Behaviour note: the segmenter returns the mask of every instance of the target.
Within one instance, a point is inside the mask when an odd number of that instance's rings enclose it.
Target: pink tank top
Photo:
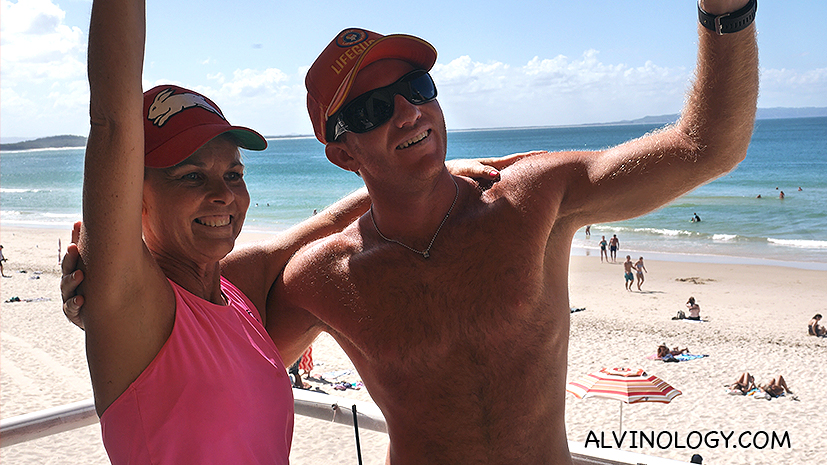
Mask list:
[[[195,296],[170,280],[176,297],[176,314],[172,333],[156,357],[123,394],[108,407],[101,418],[103,442],[112,464],[288,464],[293,428],[293,401],[291,385],[279,353],[260,321],[260,316],[251,301],[222,276],[221,287],[229,302],[228,306],[217,305]]]

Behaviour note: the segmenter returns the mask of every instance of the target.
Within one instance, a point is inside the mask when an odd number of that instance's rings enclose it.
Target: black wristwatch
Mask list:
[[[698,2],[698,10],[699,22],[706,28],[715,32],[719,35],[738,32],[746,28],[754,21],[757,8],[757,0],[750,0],[745,6],[737,11],[716,16],[708,13],[703,10]]]

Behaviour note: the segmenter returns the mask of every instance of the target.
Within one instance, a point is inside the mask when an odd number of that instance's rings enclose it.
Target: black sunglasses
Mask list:
[[[416,105],[424,104],[434,100],[437,96],[437,90],[433,81],[427,71],[419,69],[405,75],[391,85],[369,91],[357,97],[334,114],[327,122],[327,141],[336,141],[344,132],[364,133],[370,131],[390,120],[394,112],[394,96],[398,94],[403,96],[409,103]]]

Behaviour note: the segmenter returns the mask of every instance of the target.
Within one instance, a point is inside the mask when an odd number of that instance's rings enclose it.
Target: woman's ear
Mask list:
[[[345,170],[354,172],[358,174],[358,170],[360,169],[360,163],[350,155],[345,145],[341,142],[330,142],[325,147],[325,153],[328,159],[334,164]]]

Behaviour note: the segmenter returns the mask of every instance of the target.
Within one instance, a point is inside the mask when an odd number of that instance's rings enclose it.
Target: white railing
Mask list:
[[[99,421],[92,400],[87,400],[0,420],[0,447],[5,447],[94,424]],[[358,428],[387,433],[385,420],[379,408],[373,403],[356,401],[303,390],[294,390],[294,409],[296,414],[350,426],[354,424],[353,406],[356,406]],[[612,449],[600,450],[586,449],[582,444],[569,441],[569,447],[575,465],[675,465],[687,463],[678,461]]]

